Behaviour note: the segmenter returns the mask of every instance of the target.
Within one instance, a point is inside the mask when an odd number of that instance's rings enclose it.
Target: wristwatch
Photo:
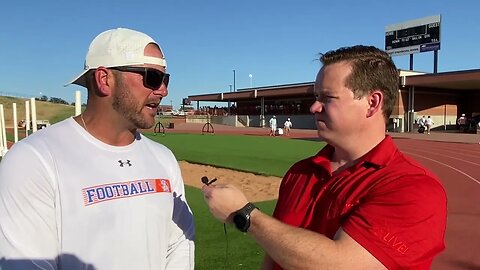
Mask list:
[[[255,209],[259,209],[255,205],[249,202],[243,207],[237,211],[235,213],[233,217],[233,221],[237,229],[243,232],[247,232],[250,226],[250,221],[251,215],[250,217],[251,212]]]

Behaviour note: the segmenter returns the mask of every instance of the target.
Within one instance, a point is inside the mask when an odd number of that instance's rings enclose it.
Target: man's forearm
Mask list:
[[[338,258],[338,249],[334,241],[328,238],[323,235],[300,228],[293,227],[283,223],[257,210],[253,210],[251,220],[251,225],[248,232],[266,252],[271,258],[285,269],[318,269],[321,263],[322,269],[334,269],[336,258]]]

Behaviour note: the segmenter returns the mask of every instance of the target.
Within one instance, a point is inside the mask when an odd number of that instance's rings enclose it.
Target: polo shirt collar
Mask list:
[[[384,139],[376,146],[362,157],[360,159],[360,163],[369,163],[375,165],[379,167],[384,167],[388,165],[393,159],[395,154],[398,150],[391,137],[392,136],[386,135]]]
[[[393,159],[395,154],[398,150],[392,139],[390,135],[386,135],[382,141],[363,156],[359,160],[353,167],[364,166],[362,165],[368,164],[373,165],[379,168],[384,167],[390,163]],[[331,158],[334,152],[334,147],[328,144],[323,148],[314,156],[312,158],[313,163],[326,169],[330,169]]]
[[[334,152],[334,147],[329,144],[327,144],[314,156],[311,158],[312,162],[318,166],[327,169],[329,173],[331,171],[330,166],[331,158]]]

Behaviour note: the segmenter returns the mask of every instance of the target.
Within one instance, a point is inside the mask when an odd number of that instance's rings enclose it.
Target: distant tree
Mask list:
[[[46,95],[42,95],[39,100],[42,101],[48,101],[48,97]]]
[[[54,97],[50,97],[50,100],[49,101],[53,103],[62,104],[68,105],[69,103],[66,101],[60,98]]]
[[[86,107],[86,103],[82,103],[81,106],[82,107]],[[70,105],[75,106],[75,102],[71,102],[73,103],[70,103]]]

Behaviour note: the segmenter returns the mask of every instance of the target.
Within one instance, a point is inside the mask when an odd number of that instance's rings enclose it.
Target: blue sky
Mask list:
[[[281,0],[246,0],[242,1],[212,0],[105,1],[45,1],[7,1],[3,3],[0,12],[0,94],[8,93],[26,97],[35,97],[41,94],[51,97],[60,97],[70,102],[74,101],[74,90],[82,90],[82,97],[86,96],[86,90],[78,86],[63,86],[81,71],[88,46],[93,38],[102,31],[113,28],[124,27],[146,32],[161,44],[168,61],[168,71],[171,75],[169,94],[162,102],[179,108],[182,98],[190,95],[229,91],[229,85],[233,83],[233,70],[235,70],[237,89],[250,87],[250,76],[253,87],[313,81],[320,65],[317,60],[320,53],[343,46],[362,44],[384,48],[385,26],[424,17],[440,14],[442,18],[438,72],[480,68],[479,30],[480,20],[480,1],[420,0],[392,1],[368,0],[357,1]],[[414,55],[414,70],[433,72],[433,51]],[[400,69],[409,69],[409,55],[394,57],[395,62]]]

